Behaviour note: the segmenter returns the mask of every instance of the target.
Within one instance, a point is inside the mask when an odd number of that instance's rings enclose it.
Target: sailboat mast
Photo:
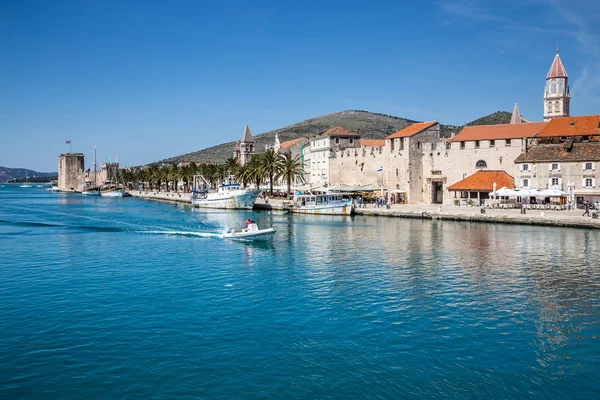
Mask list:
[[[94,184],[97,184],[96,171],[97,166],[96,163],[96,146],[94,146]]]

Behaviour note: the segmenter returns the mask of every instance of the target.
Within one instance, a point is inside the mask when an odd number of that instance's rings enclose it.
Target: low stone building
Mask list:
[[[456,205],[483,205],[485,200],[490,198],[490,194],[495,189],[500,189],[504,187],[511,189],[515,188],[513,177],[504,171],[479,171],[448,187],[451,197],[452,203]]]

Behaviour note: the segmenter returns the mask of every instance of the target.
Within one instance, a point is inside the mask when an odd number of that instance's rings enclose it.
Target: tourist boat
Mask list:
[[[341,194],[330,193],[318,194],[314,194],[295,194],[293,203],[288,207],[288,211],[293,213],[306,214],[333,215],[352,215],[355,211],[353,203],[351,199],[344,199]]]
[[[269,240],[277,231],[273,228],[259,229],[256,223],[252,222],[247,227],[239,229],[234,229],[222,235],[223,238],[232,239],[261,240]]]
[[[126,196],[125,192],[123,188],[117,185],[111,184],[101,187],[99,192],[101,197],[124,197]]]
[[[82,189],[82,195],[95,196],[99,196],[100,194],[100,188],[98,187],[94,184],[87,182],[83,184]]]
[[[195,207],[206,208],[229,209],[252,209],[259,193],[258,189],[243,189],[240,184],[234,183],[221,184],[216,192],[210,193],[194,193],[191,197],[191,202]]]

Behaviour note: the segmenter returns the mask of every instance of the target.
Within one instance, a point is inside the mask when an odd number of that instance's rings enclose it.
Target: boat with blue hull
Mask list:
[[[216,192],[208,193],[194,193],[191,198],[192,204],[196,207],[203,208],[226,209],[252,209],[259,193],[259,189],[248,189],[242,188],[240,184],[234,183],[229,183],[220,185]]]
[[[353,215],[355,212],[354,205],[351,199],[344,199],[341,194],[329,193],[325,193],[323,194],[296,194],[294,197],[294,201],[288,209],[291,213],[306,214],[331,215]]]

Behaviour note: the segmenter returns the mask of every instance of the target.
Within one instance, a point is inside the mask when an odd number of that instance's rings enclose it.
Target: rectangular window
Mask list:
[[[451,149],[451,144],[452,143],[448,142],[446,144],[446,149],[449,150]]]
[[[551,185],[554,186],[558,186],[559,184],[559,178],[552,178],[551,181]]]
[[[525,188],[529,187],[529,179],[523,179],[522,182],[522,187],[526,187]]]
[[[523,164],[522,166],[522,170],[525,171],[529,171],[529,164]]]
[[[553,163],[552,162],[551,167],[550,169],[553,171],[555,171],[559,170],[559,164],[557,163]]]
[[[349,141],[350,144],[353,144],[354,143],[354,139],[352,138],[350,138]]]
[[[586,162],[585,165],[585,170],[589,170],[588,171],[593,169],[593,163],[589,162]]]
[[[585,181],[585,187],[593,187],[593,179],[591,178],[586,178]]]
[[[460,143],[460,149],[465,149],[465,142],[463,141],[461,142]]]
[[[506,139],[505,141],[505,145],[506,147],[510,147],[511,145],[511,139]]]
[[[480,141],[475,141],[475,148],[477,148],[477,150],[480,146]]]
[[[394,150],[394,145],[395,139],[391,139],[390,142],[390,147],[392,153]]]
[[[403,151],[404,149],[404,138],[400,138],[400,151]]]
[[[339,138],[335,138],[335,143],[338,144],[339,144],[340,140]]]
[[[421,149],[421,143],[419,142],[417,142],[417,148],[420,149]]]
[[[495,140],[490,140],[490,147],[495,147]]]

